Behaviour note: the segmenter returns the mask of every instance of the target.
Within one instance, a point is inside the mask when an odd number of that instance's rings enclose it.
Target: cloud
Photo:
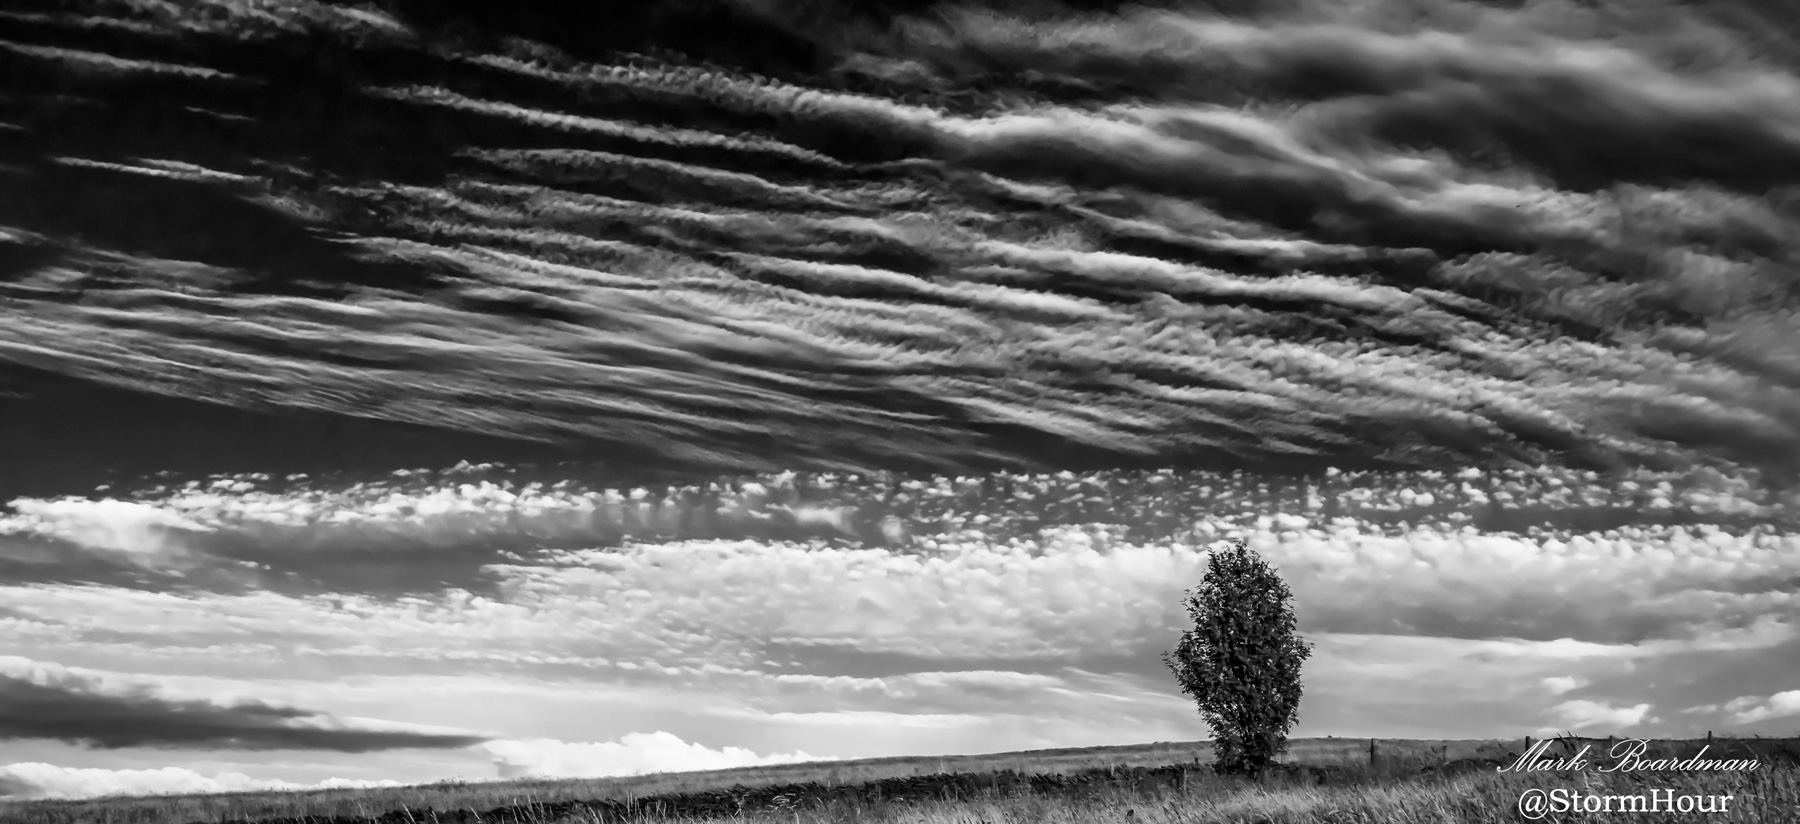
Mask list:
[[[207,527],[150,505],[111,499],[89,500],[67,498],[51,501],[28,499],[15,500],[11,505],[17,514],[0,521],[0,532],[27,532],[52,535],[96,551],[112,553],[151,567],[169,563],[182,554],[180,535],[205,532]]]
[[[1553,694],[1560,695],[1586,685],[1584,681],[1576,677],[1564,676],[1551,676],[1543,679],[1542,683],[1545,689]]]
[[[1579,730],[1600,727],[1623,729],[1633,727],[1644,721],[1652,705],[1646,703],[1623,707],[1616,707],[1604,702],[1587,700],[1572,700],[1557,705],[1550,710],[1563,726]]]
[[[27,781],[20,777],[7,773],[11,771],[0,771],[0,798],[27,798],[36,797],[40,790],[37,784]]]
[[[536,438],[576,438],[699,461],[869,463],[865,458],[1023,456],[1027,433],[1118,455],[1278,457],[1315,466],[1335,456],[1390,457],[1415,465],[1553,452],[1620,464],[1678,447],[1776,463],[1800,447],[1780,393],[1745,379],[1705,404],[1673,376],[1747,377],[1769,364],[1741,356],[1755,346],[1642,345],[1616,332],[1743,315],[1760,324],[1785,300],[1793,218],[1770,197],[1721,190],[1786,163],[1798,131],[1784,108],[1800,81],[1754,61],[1692,61],[1694,33],[1575,38],[1554,14],[1467,8],[1396,27],[1392,3],[1361,17],[1315,8],[1292,18],[1229,20],[1141,10],[1110,18],[1013,24],[985,14],[953,15],[947,30],[890,44],[992,78],[996,63],[1110,90],[1089,106],[1026,95],[1003,105],[936,108],[719,72],[466,56],[559,93],[591,88],[729,122],[750,117],[766,129],[668,129],[483,99],[462,88],[386,89],[396,112],[427,106],[499,144],[472,154],[395,116],[392,132],[449,169],[504,160],[496,181],[335,194],[371,215],[358,244],[371,271],[449,271],[470,294],[450,301],[370,293],[351,309],[198,287],[192,273],[316,268],[295,255],[195,263],[207,250],[109,251],[176,241],[127,237],[57,250],[57,271],[153,272],[206,294],[199,302],[149,288],[157,324],[113,323],[114,306],[32,299],[0,346],[76,375],[200,394],[199,374],[213,374],[227,404],[280,405]],[[168,192],[171,214],[248,213],[235,195],[206,210],[190,195],[238,185],[193,175]],[[911,163],[876,181],[843,182],[841,154],[867,146]],[[1257,107],[1180,89],[1220,76],[1295,104]],[[519,153],[551,131],[581,132],[617,150],[606,154]],[[81,168],[114,183],[229,159],[146,159],[143,169]],[[634,196],[582,194],[556,184],[570,163]],[[311,230],[260,225],[215,233],[308,243]],[[35,213],[20,218],[47,246],[81,233]],[[165,357],[204,337],[206,368]],[[308,354],[321,335],[341,341],[341,363]],[[1354,371],[1338,345],[1367,339],[1377,337]],[[1169,303],[1222,322],[1171,325]],[[1237,398],[1190,391],[1203,377],[1229,384]],[[1259,426],[1236,426],[1249,399],[1262,400]],[[1606,179],[1586,186],[1557,179],[1586,169]],[[1165,93],[1119,95],[1118,77]],[[1567,345],[1573,336],[1609,350],[1599,358]],[[559,318],[554,328],[516,320],[533,312]],[[667,282],[667,295],[645,302],[642,287]],[[1006,251],[1047,246],[1039,259]],[[1132,226],[1139,254],[1120,247]]]
[[[759,765],[825,760],[799,752],[764,756],[734,746],[713,750],[697,743],[690,744],[667,732],[628,734],[613,742],[574,743],[546,739],[490,741],[481,747],[494,756],[494,763],[500,778],[580,778],[723,769]]]
[[[1179,734],[1189,710],[1170,696],[1156,657],[1180,631],[1180,590],[1197,582],[1209,543],[1235,532],[1276,564],[1295,592],[1303,632],[1345,648],[1314,661],[1332,674],[1317,688],[1347,709],[1308,716],[1334,732],[1370,731],[1370,717],[1429,736],[1446,723],[1467,735],[1526,722],[1591,723],[1599,710],[1721,701],[1700,689],[1651,692],[1625,670],[1774,654],[1795,640],[1792,536],[1781,524],[1790,504],[1741,474],[1629,472],[1609,477],[1563,469],[1441,473],[1343,473],[1283,487],[1249,476],[1171,471],[860,480],[820,477],[803,494],[815,506],[905,506],[911,541],[754,537],[682,540],[651,525],[672,521],[631,491],[597,489],[560,471],[468,467],[282,490],[262,482],[168,490],[136,499],[213,529],[198,536],[218,550],[318,573],[345,551],[335,538],[362,535],[373,551],[414,558],[465,542],[508,546],[480,568],[487,591],[420,587],[416,594],[249,591],[179,595],[69,585],[5,587],[7,631],[35,654],[215,673],[283,672],[532,679],[563,683],[586,699],[557,698],[558,714],[612,711],[633,717],[646,692],[665,691],[695,708],[658,705],[655,728],[688,739],[729,724],[730,736],[707,740],[753,751],[834,753],[826,728],[911,730],[864,740],[918,748],[925,740],[1055,742],[1049,730],[1033,731],[1018,707],[1052,708],[1059,731],[1088,739]],[[333,712],[382,717],[463,717],[510,740],[565,736],[497,705],[533,702],[489,699],[454,690],[429,710],[343,684],[330,692]],[[1473,717],[1429,710],[1472,670],[1504,685]],[[797,480],[767,474],[743,485],[735,512],[774,508]],[[610,741],[633,730],[593,722],[580,740]],[[1595,704],[1544,712],[1579,688]],[[273,547],[318,555],[282,560]],[[293,686],[282,700],[308,705]]]
[[[1316,138],[1350,146],[1378,137],[1398,144],[1481,148],[1476,143],[1504,145],[1514,161],[1544,169],[1572,188],[1591,188],[1599,181],[1705,178],[1760,187],[1770,173],[1789,178],[1800,170],[1800,122],[1788,115],[1800,97],[1800,82],[1771,66],[1759,64],[1731,45],[1732,36],[1691,16],[1672,15],[1622,37],[1618,20],[1565,6],[1506,11],[1450,2],[1425,15],[1396,3],[1373,3],[1351,12],[1315,3],[1263,20],[1228,19],[1198,12],[1140,9],[1122,14],[1027,22],[984,11],[951,12],[945,25],[912,25],[896,47],[908,58],[965,81],[993,71],[1027,72],[1090,91],[1089,98],[1136,96],[1166,101],[1296,101]],[[1407,17],[1404,28],[1382,16]]]
[[[153,578],[184,579],[191,573],[203,579],[230,579],[237,577],[231,568],[221,568],[197,549],[195,539],[212,529],[154,505],[108,498],[93,500],[72,497],[54,500],[22,498],[10,502],[11,515],[0,509],[0,574],[18,581],[79,580],[131,586]]]
[[[296,791],[316,789],[353,789],[400,786],[397,781],[370,781],[333,778],[313,784],[299,784],[280,780],[258,779],[237,772],[222,772],[209,776],[184,768],[127,769],[71,768],[42,763],[16,763],[0,766],[0,798],[25,799],[47,798],[80,799],[118,795],[131,796],[268,791]]]
[[[841,647],[928,660],[1073,660],[1150,649],[1178,624],[1180,590],[1197,579],[1206,543],[1238,533],[1281,568],[1300,600],[1302,627],[1313,632],[1414,634],[1486,640],[1499,656],[1514,639],[1541,655],[1561,642],[1569,655],[1654,655],[1684,648],[1754,647],[1777,642],[1794,628],[1769,619],[1796,601],[1794,537],[1775,525],[1786,504],[1734,477],[1643,473],[1609,480],[1545,468],[1534,472],[1459,475],[1354,473],[1277,490],[1251,489],[1243,479],[1210,473],[1131,473],[1108,478],[1020,477],[1008,503],[976,482],[873,483],[826,480],[808,493],[822,510],[893,507],[913,538],[889,543],[866,515],[820,525],[815,537],[755,534],[748,514],[777,512],[772,500],[719,507],[709,528],[740,532],[740,538],[679,541],[678,524],[694,522],[696,508],[637,491],[596,490],[565,480],[495,482],[447,474],[356,486],[357,494],[183,491],[146,502],[212,529],[193,538],[222,567],[233,556],[326,581],[349,580],[373,562],[432,571],[480,559],[460,582],[417,577],[405,598],[378,587],[334,593],[320,585],[234,592],[199,602],[80,588],[15,587],[6,598],[22,637],[71,623],[63,604],[86,604],[107,626],[84,625],[75,638],[280,645],[284,654],[637,667],[762,669],[764,646]],[[1507,520],[1515,531],[1480,531],[1474,523]],[[1451,580],[1463,590],[1445,601]]]
[[[1724,706],[1731,713],[1729,717],[1732,722],[1742,724],[1752,724],[1770,720],[1792,717],[1800,714],[1800,690],[1789,690],[1771,695],[1763,699],[1744,697],[1732,701]]]
[[[14,657],[0,658],[0,739],[54,739],[104,749],[139,747],[245,750],[320,750],[361,753],[410,748],[461,748],[486,740],[483,736],[410,730],[394,725],[348,722],[314,711],[253,701],[220,702],[166,697],[152,684],[119,679]]]
[[[238,594],[419,596],[468,591],[471,605],[502,610],[519,577],[582,575],[573,566],[628,563],[651,548],[592,549],[621,543],[707,537],[794,541],[795,557],[811,563],[918,563],[921,558],[957,552],[966,563],[1036,552],[1018,544],[1117,547],[1127,556],[1154,549],[1175,575],[1192,556],[1193,543],[1237,530],[1275,558],[1304,566],[1294,572],[1302,584],[1321,583],[1319,571],[1352,557],[1343,574],[1375,568],[1428,588],[1438,575],[1465,575],[1489,590],[1491,610],[1507,613],[1508,628],[1491,624],[1492,613],[1447,610],[1423,590],[1412,604],[1366,604],[1349,589],[1308,594],[1319,627],[1347,631],[1385,628],[1395,609],[1420,630],[1476,636],[1498,633],[1545,640],[1564,633],[1591,640],[1653,636],[1715,609],[1699,599],[1739,604],[1738,621],[1785,597],[1786,535],[1768,531],[1786,504],[1742,475],[1641,473],[1605,481],[1547,468],[1456,478],[1430,473],[1356,474],[1294,490],[1294,500],[1276,500],[1216,473],[1131,473],[1104,482],[1046,477],[1033,480],[1041,500],[999,508],[977,487],[933,480],[930,495],[944,511],[898,510],[898,540],[881,523],[889,488],[911,498],[891,480],[820,480],[811,504],[795,507],[733,489],[711,499],[697,490],[600,489],[552,474],[532,478],[504,470],[407,474],[361,482],[347,489],[282,489],[274,484],[227,478],[139,496],[134,509],[202,528],[157,537],[165,551],[187,558],[180,575],[144,583],[150,570],[122,585]],[[1659,556],[1698,542],[1708,545],[1701,559],[1642,568],[1640,587],[1675,586],[1717,577],[1739,581],[1730,592],[1631,601],[1610,612],[1555,595],[1577,579],[1528,565],[1506,569],[1504,582],[1483,571],[1505,558],[1544,555],[1592,580],[1619,554]],[[94,557],[78,540],[108,510],[107,501],[21,499],[14,506],[35,514],[56,503],[62,518],[17,515],[6,525],[47,553],[21,581],[93,581],[79,561]],[[1132,516],[1131,540],[1096,530],[1085,520],[1116,518],[1146,484],[1163,484],[1148,511]],[[849,542],[875,552],[814,556],[812,541]],[[1027,564],[1065,564],[1060,548]],[[745,545],[731,552],[787,552]],[[1428,557],[1429,566],[1386,567]],[[1406,535],[1386,525],[1411,524]]]

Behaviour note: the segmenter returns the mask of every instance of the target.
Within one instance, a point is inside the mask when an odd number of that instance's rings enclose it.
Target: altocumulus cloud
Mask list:
[[[1634,473],[1615,478],[1550,468],[1506,473],[1353,473],[1303,489],[1260,490],[1254,480],[1204,473],[1019,479],[1010,502],[981,502],[973,484],[944,478],[900,487],[950,511],[909,521],[916,540],[902,545],[737,538],[682,539],[653,529],[655,508],[568,479],[521,484],[460,474],[357,483],[354,492],[184,489],[137,497],[140,503],[206,529],[185,534],[210,555],[264,558],[321,576],[359,542],[373,556],[419,557],[467,543],[518,545],[528,535],[540,548],[493,554],[479,568],[485,593],[451,587],[404,598],[370,591],[162,593],[69,585],[6,587],[12,635],[39,654],[224,672],[214,661],[231,649],[241,678],[262,666],[390,675],[308,689],[336,711],[379,717],[453,717],[511,740],[617,741],[648,729],[717,746],[855,757],[875,730],[925,752],[952,740],[988,749],[1173,736],[1192,712],[1168,690],[1155,655],[1178,629],[1180,588],[1198,579],[1209,542],[1235,532],[1279,564],[1301,600],[1303,628],[1321,643],[1315,670],[1319,732],[1418,726],[1418,735],[1476,735],[1501,725],[1524,732],[1558,723],[1655,728],[1672,708],[1711,702],[1720,722],[1738,723],[1716,708],[1749,689],[1773,695],[1786,687],[1770,664],[1794,646],[1795,535],[1786,526],[1787,502],[1718,473]],[[1447,687],[1489,683],[1484,716],[1445,701]],[[504,699],[478,680],[499,674],[532,681],[530,692]],[[837,486],[822,494],[848,506],[869,505],[878,490]],[[63,539],[81,534],[80,520],[31,521],[33,531]],[[1703,684],[1684,674],[1698,668],[1736,667],[1736,683]],[[1056,502],[1099,497],[1096,510],[1053,514]],[[1043,516],[1028,533],[1008,524],[1028,509]],[[541,725],[508,704],[561,719],[593,718]],[[313,545],[346,548],[297,561]],[[417,695],[447,696],[423,713]]]
[[[106,749],[141,747],[243,750],[319,750],[359,753],[408,748],[460,748],[486,740],[482,735],[422,731],[368,723],[353,724],[316,711],[252,701],[226,703],[164,696],[151,684],[118,680],[55,665],[14,657],[0,658],[0,739],[52,739]]]

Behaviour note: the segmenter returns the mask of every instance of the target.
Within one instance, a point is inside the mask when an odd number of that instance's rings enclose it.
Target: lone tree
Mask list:
[[[1193,697],[1213,734],[1216,773],[1260,776],[1286,748],[1286,735],[1297,721],[1302,690],[1299,670],[1312,649],[1297,633],[1289,588],[1269,564],[1239,539],[1230,546],[1213,550],[1199,588],[1187,592],[1184,602],[1195,628],[1184,632],[1176,647],[1162,658],[1175,674],[1183,692]]]

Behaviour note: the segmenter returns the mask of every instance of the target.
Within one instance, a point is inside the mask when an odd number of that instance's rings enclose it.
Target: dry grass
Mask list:
[[[1454,778],[1385,778],[1377,776],[1346,786],[1290,786],[1216,781],[1182,792],[1136,793],[1120,790],[1079,797],[1014,796],[963,802],[932,802],[904,806],[788,812],[765,812],[742,817],[739,821],[806,824],[852,820],[901,824],[1075,824],[1202,824],[1236,822],[1267,824],[1400,824],[1452,822],[1518,822],[1517,802],[1526,790],[1562,787],[1595,794],[1638,794],[1648,786],[1671,789],[1678,794],[1733,795],[1734,803],[1728,814],[1687,816],[1656,813],[1611,813],[1588,817],[1552,815],[1548,821],[1725,821],[1790,822],[1800,819],[1800,786],[1796,770],[1791,768],[1750,773],[1680,773],[1642,783],[1615,774],[1524,776],[1485,771]],[[573,817],[567,821],[595,821]]]
[[[1520,752],[1522,742],[1378,740],[1373,764],[1367,739],[1307,739],[1294,742],[1288,762],[1337,768],[1336,778],[1325,785],[1307,776],[1276,776],[1260,782],[1221,778],[1199,770],[1182,787],[1110,784],[1049,793],[989,792],[966,798],[880,803],[850,798],[794,808],[752,810],[730,817],[734,821],[801,823],[848,820],[924,824],[1028,822],[1367,822],[1513,822],[1519,795],[1529,789],[1565,789],[1597,794],[1627,794],[1667,788],[1678,794],[1733,795],[1732,813],[1706,816],[1707,821],[1800,821],[1800,743],[1775,739],[1719,739],[1708,752],[1713,757],[1760,755],[1764,767],[1753,773],[1498,773],[1486,762]],[[1099,766],[1146,767],[1207,760],[1208,745],[1198,742],[925,758],[899,758],[788,765],[707,772],[571,781],[452,782],[403,788],[0,803],[0,821],[24,824],[182,824],[277,818],[371,818],[395,811],[409,811],[417,821],[434,821],[432,810],[476,813],[463,820],[534,822],[538,824],[611,820],[592,810],[556,811],[533,808],[568,801],[619,800],[724,789],[814,782],[838,786],[937,773],[985,773],[1003,770],[1068,774]],[[1675,814],[1601,814],[1608,821],[1698,821]],[[1703,742],[1658,742],[1657,753],[1690,754]],[[646,822],[720,820],[679,816],[633,816]],[[1445,762],[1472,767],[1439,775],[1421,770]]]

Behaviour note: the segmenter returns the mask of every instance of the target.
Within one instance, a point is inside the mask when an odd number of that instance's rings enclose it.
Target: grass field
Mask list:
[[[1025,822],[1506,822],[1523,820],[1518,808],[1521,793],[1560,790],[1596,796],[1634,796],[1667,789],[1672,796],[1731,796],[1722,813],[1614,812],[1551,814],[1547,820],[1791,822],[1800,816],[1800,739],[1719,739],[1712,741],[1653,741],[1646,756],[1685,757],[1705,749],[1709,759],[1756,759],[1757,769],[1734,771],[1601,770],[1620,762],[1604,756],[1606,739],[1556,740],[1552,752],[1567,755],[1584,743],[1595,745],[1591,769],[1501,773],[1524,749],[1524,741],[1375,740],[1359,739],[1304,739],[1293,742],[1284,770],[1258,781],[1217,777],[1205,766],[1211,755],[1205,741],[933,758],[892,758],[585,780],[457,782],[398,788],[0,803],[0,821],[24,824],[191,824],[195,822],[443,822],[760,821],[776,822],[877,821],[927,824]]]

